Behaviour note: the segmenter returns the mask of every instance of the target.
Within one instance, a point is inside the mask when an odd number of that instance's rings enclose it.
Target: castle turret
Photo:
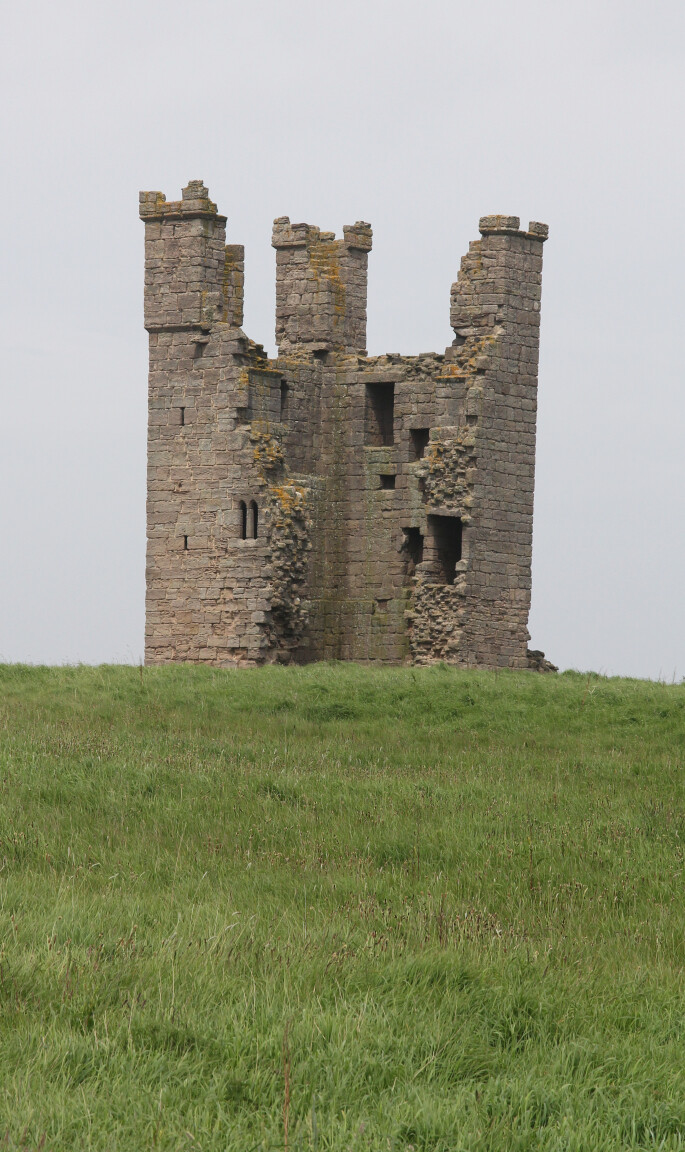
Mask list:
[[[212,323],[224,321],[239,327],[242,323],[244,251],[241,245],[225,245],[226,216],[219,215],[202,181],[192,181],[182,190],[182,201],[167,202],[162,192],[150,191],[140,193],[140,216],[145,225],[145,327],[150,331],[197,328],[209,328]]]
[[[140,215],[145,224],[145,326],[149,333],[149,364],[146,659],[152,663],[172,659],[221,661],[229,651],[256,660],[265,644],[258,625],[245,626],[248,591],[253,604],[261,590],[259,574],[265,563],[265,550],[259,539],[258,490],[246,430],[237,430],[240,407],[250,395],[250,345],[242,332],[244,249],[239,245],[225,245],[226,217],[219,215],[202,181],[196,180],[183,189],[181,201],[167,202],[162,192],[140,192]],[[250,546],[235,564],[227,552],[248,533],[248,505],[251,510]],[[225,603],[238,604],[236,626]]]
[[[533,221],[522,231],[518,217],[495,215],[479,219],[481,239],[471,244],[451,293],[450,319],[456,339],[448,355],[462,369],[467,400],[465,418],[473,436],[477,471],[468,526],[468,622],[462,648],[464,658],[473,665],[527,666],[527,623],[530,604],[539,337],[543,244],[548,234],[547,226]]]
[[[291,224],[287,216],[274,221],[272,243],[277,252],[276,309],[276,340],[281,356],[298,349],[310,352],[340,352],[365,355],[366,351],[366,318],[368,254],[372,245],[371,226],[363,221],[343,228],[343,239],[336,239],[333,232],[322,232],[316,227],[305,224]]]

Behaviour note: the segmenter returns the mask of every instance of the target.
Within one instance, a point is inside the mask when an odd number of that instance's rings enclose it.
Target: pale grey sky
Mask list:
[[[666,679],[685,677],[685,386],[681,347],[685,242],[683,115],[685,108],[685,6],[681,0],[546,0],[351,0],[335,5],[324,0],[205,0],[202,5],[144,0],[23,0],[4,9],[0,60],[4,218],[0,264],[2,341],[0,659],[39,662],[138,661],[143,651],[146,380],[146,336],[142,327],[143,229],[137,218],[138,189],[158,189],[175,199],[188,179],[203,178],[228,221],[228,240],[246,244],[246,332],[273,350],[274,255],[270,245],[271,221],[280,214],[337,231],[360,217],[374,224],[369,295],[369,352],[443,350],[449,341],[449,289],[481,214],[500,212],[549,223],[544,269],[531,641],[561,666]]]

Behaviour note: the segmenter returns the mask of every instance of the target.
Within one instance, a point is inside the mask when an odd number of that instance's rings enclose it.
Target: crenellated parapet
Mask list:
[[[182,191],[182,200],[167,202],[165,195],[158,191],[142,191],[139,195],[139,214],[144,221],[163,220],[187,220],[193,218],[214,219],[226,225],[226,217],[218,214],[216,204],[211,201],[208,190],[202,180],[191,181]]]
[[[452,285],[450,304],[450,323],[455,333],[455,344],[459,344],[469,336],[480,335],[502,322],[507,300],[512,296],[528,302],[531,307],[540,301],[542,260],[542,246],[548,235],[548,225],[531,222],[527,231],[520,230],[520,218],[512,216],[492,215],[479,218],[481,239],[470,243],[468,252],[462,259],[459,279]]]

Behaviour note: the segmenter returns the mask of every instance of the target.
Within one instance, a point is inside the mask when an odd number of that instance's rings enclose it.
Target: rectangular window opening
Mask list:
[[[183,546],[184,550],[188,551],[188,536],[184,534],[183,539],[184,543]]]
[[[393,474],[383,474],[379,475],[380,485],[381,490],[394,490],[396,485],[396,476]]]
[[[462,523],[461,518],[457,517],[434,515],[428,515],[428,525],[433,555],[434,573],[438,583],[450,585],[454,584],[456,564],[462,559]]]
[[[195,341],[194,345],[193,358],[195,360],[199,360],[203,356],[206,346],[207,341]]]
[[[394,442],[394,384],[366,384],[365,422],[365,444],[369,446],[391,446]]]
[[[181,406],[180,409],[180,424],[181,426],[185,426],[185,407]]]
[[[405,558],[407,578],[413,576],[417,565],[421,563],[423,559],[423,550],[424,540],[418,527],[406,527],[402,529],[404,536],[402,547]]]
[[[426,428],[410,429],[411,442],[413,451],[413,460],[419,460],[423,458],[429,442],[430,434],[430,429]]]

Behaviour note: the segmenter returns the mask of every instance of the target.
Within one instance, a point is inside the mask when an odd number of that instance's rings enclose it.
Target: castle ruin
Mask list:
[[[275,220],[277,357],[271,360],[243,331],[244,249],[225,242],[225,222],[201,181],[191,181],[179,201],[168,202],[160,191],[140,193],[140,215],[145,224],[145,319],[150,351],[148,460],[146,662],[191,661],[223,666],[330,659],[519,668],[540,665],[541,654],[528,654],[542,248],[549,229],[538,222],[521,231],[518,217],[484,216],[451,290],[450,319],[455,338],[444,354],[367,356],[366,348],[367,264],[373,233],[364,221],[344,228],[342,238],[284,217]]]

